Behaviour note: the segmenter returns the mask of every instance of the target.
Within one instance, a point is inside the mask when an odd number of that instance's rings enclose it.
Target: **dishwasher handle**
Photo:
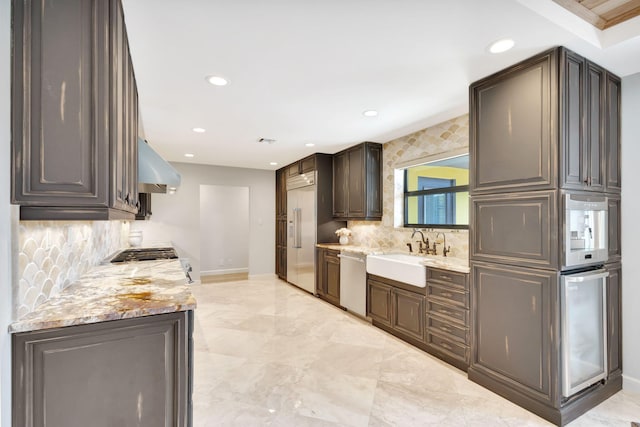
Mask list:
[[[362,257],[357,257],[341,254],[339,254],[338,257],[342,259],[353,261],[361,263],[365,263],[365,259],[361,258]]]

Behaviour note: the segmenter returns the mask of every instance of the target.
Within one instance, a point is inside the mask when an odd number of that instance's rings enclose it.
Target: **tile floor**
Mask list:
[[[227,426],[456,426],[503,426],[507,427],[552,426],[546,421],[466,379],[466,374],[399,340],[361,320],[277,279],[267,279],[196,285],[192,288],[198,300],[195,321],[194,426]],[[640,420],[640,395],[622,391],[570,424],[571,427],[612,426],[630,427],[630,421]]]

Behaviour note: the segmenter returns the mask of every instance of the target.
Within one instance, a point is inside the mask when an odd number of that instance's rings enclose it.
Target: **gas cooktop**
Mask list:
[[[155,247],[153,248],[133,248],[124,250],[111,259],[110,263],[115,263],[137,261],[162,260],[165,259],[177,259],[178,257],[174,248],[170,247]]]

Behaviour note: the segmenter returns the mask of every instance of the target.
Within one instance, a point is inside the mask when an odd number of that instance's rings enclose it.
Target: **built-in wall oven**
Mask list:
[[[569,397],[607,377],[608,368],[607,353],[607,278],[609,274],[603,267],[608,257],[608,204],[606,196],[564,193],[563,197],[564,215],[564,229],[562,243],[562,271],[560,276],[561,344],[562,393],[565,398]]]

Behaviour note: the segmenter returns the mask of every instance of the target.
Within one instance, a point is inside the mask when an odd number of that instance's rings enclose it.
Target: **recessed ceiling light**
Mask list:
[[[217,86],[224,86],[228,84],[228,80],[224,78],[219,76],[211,75],[212,76],[207,76],[206,79],[210,84]]]
[[[190,158],[193,158],[195,155],[192,153],[186,153],[185,152],[184,157]]]
[[[312,147],[316,145],[313,143],[306,143],[305,146],[308,147]]]
[[[515,42],[511,39],[501,39],[491,44],[489,48],[489,51],[494,54],[501,53],[505,52],[511,49],[515,44]]]
[[[202,133],[206,132],[206,129],[198,127],[194,127],[193,129],[192,127],[192,131],[196,133]]]
[[[367,110],[362,113],[362,114],[367,117],[374,117],[378,115],[378,112],[375,110]]]
[[[272,166],[275,166],[279,164],[276,162],[270,162],[271,167]]]

